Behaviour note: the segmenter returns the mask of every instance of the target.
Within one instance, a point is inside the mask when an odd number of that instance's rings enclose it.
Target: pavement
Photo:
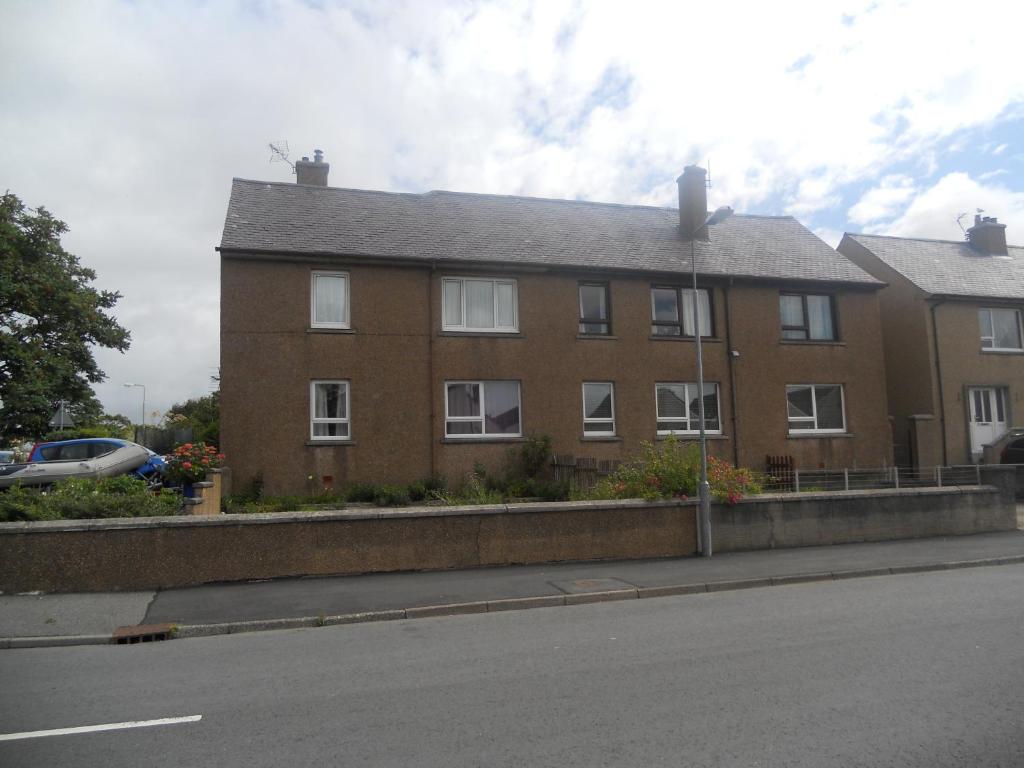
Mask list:
[[[1024,530],[976,535],[718,554],[707,557],[495,567],[447,571],[281,579],[266,581],[216,584],[144,592],[0,595],[0,648],[13,648],[133,642],[255,631],[564,606],[614,600],[639,599],[725,590],[782,587],[789,584],[918,572],[1024,563]]]

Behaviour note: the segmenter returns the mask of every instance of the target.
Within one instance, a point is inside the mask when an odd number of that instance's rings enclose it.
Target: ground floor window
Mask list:
[[[310,411],[311,415],[311,440],[350,439],[349,404],[349,383],[345,381],[312,381],[311,386]]]
[[[656,387],[656,404],[657,434],[662,435],[699,433],[700,428],[699,401],[697,383],[658,383]],[[706,381],[703,385],[704,393],[705,432],[721,433],[718,396],[718,384]]]
[[[844,399],[842,385],[810,385],[787,385],[788,424],[790,433],[840,433],[845,432]]]
[[[614,406],[614,385],[609,382],[584,382],[583,386],[584,436],[615,436]]]
[[[490,436],[517,437],[522,435],[520,385],[518,381],[455,381],[446,383],[445,412],[445,434],[449,437],[481,438]]]

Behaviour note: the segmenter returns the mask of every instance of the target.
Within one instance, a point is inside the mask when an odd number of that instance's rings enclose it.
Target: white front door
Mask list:
[[[1003,388],[989,387],[968,387],[971,449],[972,459],[976,460],[981,457],[983,446],[994,441],[1007,431],[1007,418]]]

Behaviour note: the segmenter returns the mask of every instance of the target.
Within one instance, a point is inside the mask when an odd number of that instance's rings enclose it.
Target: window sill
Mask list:
[[[440,442],[444,444],[470,444],[493,443],[526,442],[526,438],[522,436],[511,436],[505,437],[494,435],[480,437],[443,437]]]
[[[821,346],[844,347],[846,346],[846,342],[841,341],[819,340],[807,340],[785,339],[780,339],[779,343],[782,345],[807,346]]]
[[[834,438],[845,439],[855,437],[855,434],[847,432],[842,433],[826,432],[789,432],[786,439],[808,439],[812,438],[819,439],[830,439]]]
[[[524,338],[523,334],[519,332],[481,331],[464,331],[442,330],[437,335],[444,337],[472,337],[495,338]]]
[[[654,441],[659,442],[674,439],[677,441],[700,441],[700,436],[697,431],[692,433],[679,433],[672,435],[657,435]],[[710,440],[726,440],[730,439],[728,435],[717,433],[705,432],[705,439]]]
[[[614,335],[600,334],[577,334],[576,338],[579,340],[618,340],[618,337]]]
[[[695,337],[688,336],[649,335],[649,340],[654,341],[683,342],[687,342],[692,343],[696,341]],[[722,343],[722,339],[718,337],[702,337],[701,339],[702,343],[713,343],[715,344]]]
[[[356,330],[349,328],[345,329],[337,328],[317,328],[307,328],[306,332],[310,334],[355,334]]]
[[[308,440],[305,446],[314,447],[352,446],[356,444],[352,439],[338,439],[336,440]]]
[[[622,442],[624,438],[614,435],[584,435],[579,438],[583,442]]]
[[[986,349],[984,348],[980,350],[982,354],[1003,355],[1020,355],[1024,354],[1024,349],[1020,350],[1010,349]]]

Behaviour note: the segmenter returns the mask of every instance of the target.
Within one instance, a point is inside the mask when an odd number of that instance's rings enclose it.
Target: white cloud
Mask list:
[[[883,178],[880,184],[864,193],[860,199],[848,212],[847,216],[852,223],[863,226],[885,219],[891,219],[899,208],[912,198],[915,192],[914,180],[904,175],[891,175]]]
[[[268,165],[267,141],[286,137],[297,155],[324,148],[334,185],[397,190],[450,189],[673,205],[676,176],[687,163],[713,161],[712,205],[729,204],[741,211],[791,212],[813,219],[835,209],[847,184],[876,186],[853,210],[868,223],[897,213],[907,187],[877,181],[899,167],[933,168],[943,142],[959,132],[1023,112],[1024,70],[1014,59],[1024,14],[1018,5],[982,0],[972,6],[972,17],[999,23],[964,24],[962,9],[947,0],[834,0],[785,8],[752,1],[721,5],[643,2],[391,2],[310,3],[294,0],[188,3],[12,0],[0,4],[0,131],[7,149],[0,157],[1,182],[31,205],[44,204],[73,227],[66,246],[99,272],[101,285],[125,293],[117,314],[134,335],[127,355],[99,355],[111,382],[98,390],[109,409],[135,414],[138,395],[119,386],[125,380],[149,380],[155,408],[207,392],[209,370],[217,365],[218,244],[231,176],[289,180],[286,165]],[[609,78],[618,86],[607,104],[599,97]],[[1021,150],[1015,145],[999,155],[1008,167]]]

